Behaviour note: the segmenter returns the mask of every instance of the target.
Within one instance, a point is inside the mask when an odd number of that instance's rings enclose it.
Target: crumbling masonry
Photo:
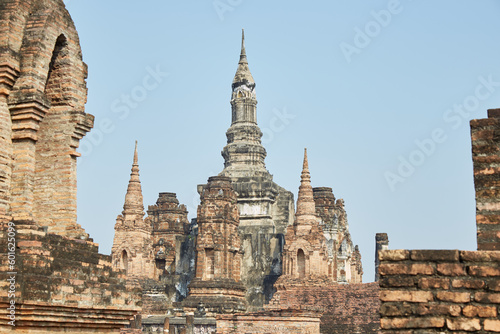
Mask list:
[[[111,256],[98,254],[98,247],[76,221],[76,162],[79,155],[76,151],[80,139],[92,128],[94,117],[85,113],[87,68],[82,59],[78,36],[72,20],[61,0],[33,0],[27,1],[5,0],[0,3],[0,266],[0,286],[13,294],[0,294],[0,333],[15,328],[18,333],[47,333],[59,330],[68,332],[97,333],[119,332],[139,312],[140,290],[125,280],[124,275],[112,269]]]
[[[342,200],[336,200],[331,189],[326,187],[312,189],[306,156],[296,213],[292,193],[277,185],[265,166],[266,151],[261,143],[262,133],[257,124],[257,118],[255,82],[249,70],[243,35],[239,64],[232,83],[231,108],[231,125],[227,131],[227,145],[223,148],[224,170],[216,177],[211,177],[206,185],[198,185],[201,200],[196,219],[188,223],[186,210],[175,198],[175,194],[161,193],[156,206],[149,206],[148,217],[143,217],[136,151],[122,215],[118,216],[112,254],[115,267],[126,270],[128,277],[139,281],[143,288],[143,316],[152,315],[163,316],[157,320],[161,325],[167,313],[182,316],[183,312],[195,312],[201,304],[204,308],[202,313],[214,316],[231,313],[261,311],[270,301],[278,286],[284,287],[283,282],[293,278],[302,283],[311,282],[333,288],[342,283],[361,283],[363,273],[359,249],[353,245]],[[274,305],[266,316],[273,316],[293,327],[292,316],[285,316],[291,309],[281,310]],[[310,319],[311,328],[316,328],[319,315],[313,309],[292,314],[301,319]],[[220,321],[249,321],[259,313],[252,313],[253,317],[225,318]],[[170,210],[176,210],[178,214],[164,212],[165,200],[173,204]]]

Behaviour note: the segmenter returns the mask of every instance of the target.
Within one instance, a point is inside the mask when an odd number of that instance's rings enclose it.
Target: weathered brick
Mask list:
[[[500,276],[500,268],[497,268],[489,266],[469,266],[468,270],[470,275],[474,276],[487,277],[496,276]]]
[[[458,292],[442,291],[438,291],[436,294],[436,298],[442,301],[452,302],[457,303],[466,303],[470,302],[471,295],[467,292]]]
[[[393,290],[382,290],[380,293],[380,298],[382,301],[397,302],[412,302],[419,303],[432,301],[434,298],[432,293],[427,291],[415,291]]]
[[[442,275],[449,276],[462,276],[466,275],[465,269],[464,265],[455,263],[438,263],[437,266],[437,272]]]
[[[399,261],[408,260],[411,253],[407,250],[383,250],[379,252],[379,257],[380,261]]]
[[[459,260],[459,250],[412,250],[411,253],[410,258],[415,261],[427,261],[434,262],[438,261],[455,262]]]
[[[449,289],[450,285],[450,279],[448,278],[438,278],[432,277],[430,278],[424,277],[419,279],[418,285],[420,289],[424,289],[425,290],[430,288],[433,289]]]
[[[454,318],[452,319],[446,319],[446,324],[448,328],[448,329],[453,330],[476,331],[481,330],[481,327],[480,320],[478,319]]]
[[[445,322],[444,318],[433,317],[415,318],[408,317],[404,318],[385,318],[381,319],[381,329],[393,329],[416,328],[440,328],[444,326]]]
[[[403,275],[408,274],[410,270],[410,266],[408,264],[404,263],[381,263],[379,267],[379,272],[381,276],[394,275]]]
[[[432,264],[422,263],[411,264],[409,271],[409,275],[432,275],[435,273],[435,269],[433,265]]]
[[[459,316],[461,313],[461,307],[457,305],[441,304],[427,304],[419,304],[416,309],[416,314],[421,315],[444,315]]]
[[[500,332],[500,320],[486,319],[485,318],[484,325],[484,330],[489,331],[496,332]]]
[[[500,304],[500,293],[490,293],[480,292],[476,292],[474,296],[474,297],[477,302],[484,303],[493,303]]]
[[[411,287],[415,285],[415,278],[413,277],[390,276],[389,276],[385,276],[387,277],[382,277],[379,281],[380,286],[383,287]]]
[[[383,316],[391,316],[389,317],[396,316],[409,316],[412,312],[412,310],[410,304],[406,303],[388,304],[386,303],[382,305],[381,304],[380,313]]]
[[[486,285],[484,281],[483,280],[475,279],[471,279],[466,278],[462,279],[454,279],[452,282],[452,287],[455,288],[463,288],[472,289],[476,290],[484,288]]]
[[[463,314],[467,317],[476,317],[478,316],[483,318],[494,317],[497,315],[497,311],[495,307],[483,306],[468,305],[463,308]]]
[[[488,282],[488,289],[494,291],[500,291],[500,280],[496,279],[494,279]]]

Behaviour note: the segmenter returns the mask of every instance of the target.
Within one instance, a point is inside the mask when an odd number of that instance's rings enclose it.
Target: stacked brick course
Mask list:
[[[338,284],[332,285],[327,282],[321,282],[315,281],[297,282],[294,284],[290,281],[284,286],[277,285],[278,290],[274,295],[270,303],[266,308],[270,310],[282,308],[296,308],[320,310],[322,312],[321,321],[321,333],[338,334],[367,333],[377,333],[379,329],[379,324],[380,320],[378,312],[380,306],[379,295],[379,287],[377,283],[357,284]]]
[[[487,119],[479,119],[471,121],[472,152],[474,171],[474,181],[476,193],[476,214],[477,232],[478,250],[500,250],[500,109],[489,109]]]
[[[120,328],[127,326],[130,320],[140,309],[135,305],[140,303],[140,290],[137,285],[126,284],[123,274],[112,270],[111,257],[98,254],[98,245],[88,240],[75,240],[49,233],[26,226],[18,225],[16,259],[16,314],[15,329],[20,333],[45,333],[59,330],[74,331],[83,331],[87,333],[104,333],[119,332]],[[0,254],[2,261],[0,267],[0,285],[3,290],[8,289],[9,267],[5,259],[9,258],[5,252],[7,248],[7,229],[0,229]],[[0,333],[10,328],[7,308],[10,301],[5,293],[0,298]]]
[[[411,331],[423,330],[427,333],[461,333],[465,331],[480,332],[500,332],[500,321],[498,317],[498,309],[500,305],[500,252],[444,250],[384,250],[379,253],[381,264],[379,268],[381,292],[381,327],[384,333],[414,333]]]
[[[251,334],[274,333],[305,334],[319,334],[319,319],[315,312],[302,312],[286,310],[271,312],[263,312],[242,314],[228,315],[217,315],[217,334],[237,334],[242,333]]]

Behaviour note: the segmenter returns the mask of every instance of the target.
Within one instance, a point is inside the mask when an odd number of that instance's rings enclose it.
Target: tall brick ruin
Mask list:
[[[362,269],[359,251],[352,243],[343,209],[343,202],[340,200],[341,207],[335,207],[335,198],[330,188],[312,188],[307,156],[307,150],[305,150],[302,174],[297,203],[297,210],[293,225],[289,226],[286,233],[283,255],[283,274],[278,281],[280,285],[287,280],[308,282],[308,284],[328,284],[340,282],[347,283],[362,283]]]
[[[76,158],[80,155],[76,151],[79,141],[93,126],[93,116],[85,113],[87,66],[83,63],[77,32],[70,17],[61,1],[48,1],[4,1],[1,10],[2,27],[0,81],[0,108],[2,124],[0,131],[1,162],[0,195],[0,212],[8,219],[45,227],[51,232],[72,237],[87,237],[86,233],[76,222]]]
[[[69,332],[102,333],[120,332],[139,311],[140,296],[137,287],[126,282],[122,273],[112,269],[111,256],[98,254],[98,247],[77,222],[76,193],[76,160],[80,155],[76,151],[80,139],[92,128],[94,117],[85,113],[87,66],[83,61],[77,32],[62,0],[33,0],[27,1],[5,0],[0,5],[0,224],[0,278],[2,289],[15,290],[15,295],[0,294],[0,333],[15,327],[19,333],[49,333],[57,330]],[[8,252],[15,255],[15,264],[8,261]]]
[[[238,233],[239,217],[237,202],[237,196],[232,187],[230,179],[226,177],[218,176],[209,178],[208,183],[201,188],[201,203],[198,208],[197,220],[199,228],[196,246],[196,274],[189,286],[190,292],[184,303],[185,307],[194,309],[199,303],[203,303],[208,311],[216,313],[232,313],[246,311],[246,302],[245,297],[246,289],[241,280],[241,268],[242,258],[241,241]]]
[[[122,214],[117,217],[115,228],[115,234],[112,249],[114,268],[124,270],[127,276],[131,276],[139,278],[152,278],[154,273],[153,252],[151,233],[152,235],[151,225],[144,218],[145,213],[144,210],[142,190],[139,175],[139,170],[137,144],[136,142],[133,161],[130,178],[125,198]]]

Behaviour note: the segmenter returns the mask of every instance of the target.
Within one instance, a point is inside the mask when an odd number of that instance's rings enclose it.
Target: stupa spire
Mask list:
[[[311,179],[309,170],[307,152],[307,147],[304,151],[303,169],[301,175],[301,184],[299,188],[297,203],[297,210],[296,215],[297,219],[297,223],[299,223],[299,218],[305,218],[301,221],[309,221],[310,219],[315,220],[316,218],[315,201],[314,203],[313,190],[311,184]]]
[[[143,217],[145,213],[144,212],[142,189],[139,174],[138,153],[137,140],[135,146],[133,162],[131,170],[130,178],[125,199],[123,215],[137,214]]]
[[[256,175],[260,175],[264,176],[269,174],[265,168],[265,163],[266,151],[262,145],[261,140],[263,134],[257,124],[257,103],[255,87],[255,83],[249,69],[246,55],[244,30],[242,32],[241,49],[238,67],[232,83],[231,106],[231,125],[226,133],[227,139],[227,143],[222,152],[225,161],[224,166],[224,170],[220,175],[230,177]]]
[[[237,70],[234,78],[232,86],[234,92],[240,85],[245,85],[253,91],[255,86],[255,82],[252,76],[248,66],[248,62],[246,54],[245,46],[245,42],[244,29],[242,29],[242,37],[240,57]]]

